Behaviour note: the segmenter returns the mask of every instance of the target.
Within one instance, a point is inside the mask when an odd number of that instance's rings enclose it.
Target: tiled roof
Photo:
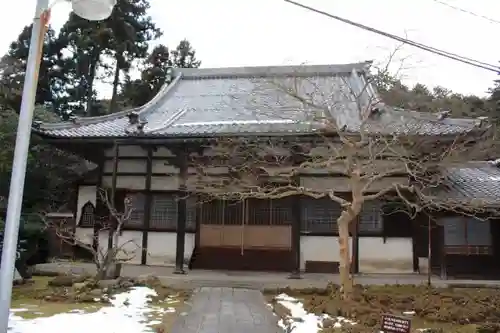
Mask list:
[[[362,109],[368,109],[377,96],[372,86],[366,84],[366,75],[370,62],[344,65],[284,66],[272,67],[253,67],[202,69],[173,69],[173,80],[168,86],[164,86],[153,100],[139,108],[99,117],[78,118],[71,122],[52,124],[37,124],[34,130],[41,135],[55,137],[78,138],[122,138],[130,136],[164,137],[175,136],[212,136],[242,134],[267,134],[290,135],[314,133],[324,127],[318,119],[318,109],[335,119],[339,127],[352,132],[363,130],[380,133],[410,133],[420,135],[431,135],[454,134],[468,132],[477,127],[475,120],[445,118],[440,120],[434,115],[392,109],[383,105],[379,112],[361,125],[358,105],[352,97],[353,93],[360,96],[359,101]],[[130,125],[128,116],[132,111],[138,114],[141,126]]]
[[[448,168],[445,173],[445,180],[442,186],[435,190],[433,195],[427,199],[443,205],[466,205],[470,208],[489,206],[500,207],[500,168],[496,162],[471,162],[464,166]]]

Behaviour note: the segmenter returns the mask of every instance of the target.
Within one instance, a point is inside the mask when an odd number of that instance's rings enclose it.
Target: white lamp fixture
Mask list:
[[[115,5],[116,5],[117,0],[71,0],[72,8],[74,13],[79,16],[90,21],[97,21],[107,19],[111,14]]]

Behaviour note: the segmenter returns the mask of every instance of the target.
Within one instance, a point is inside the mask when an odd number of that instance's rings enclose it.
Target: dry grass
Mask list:
[[[48,317],[59,313],[63,313],[75,310],[82,310],[88,313],[97,311],[106,304],[95,303],[91,304],[87,303],[65,302],[52,302],[44,300],[42,296],[54,287],[48,287],[48,282],[54,278],[52,277],[47,277],[37,276],[27,283],[20,285],[13,286],[11,308],[18,309],[27,309],[24,311],[16,312],[16,315],[26,319],[30,319],[40,317]]]
[[[380,286],[356,287],[351,301],[343,301],[336,285],[325,289],[311,289],[293,290],[287,289],[269,290],[265,292],[268,300],[272,299],[275,294],[284,293],[302,300],[305,310],[318,314],[326,313],[333,317],[342,316],[360,323],[347,329],[327,328],[321,332],[371,332],[378,331],[382,313],[391,313],[401,316],[404,311],[416,311],[412,318],[412,329],[416,332],[423,328],[435,330],[430,332],[446,332],[471,333],[475,332],[488,333],[496,333],[500,331],[500,290],[491,289],[471,288],[440,289],[436,288],[429,289],[423,286]]]

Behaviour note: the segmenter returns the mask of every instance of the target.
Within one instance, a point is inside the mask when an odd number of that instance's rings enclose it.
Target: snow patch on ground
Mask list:
[[[165,313],[176,311],[172,308],[166,308],[152,305],[148,303],[149,297],[157,295],[155,291],[146,287],[135,287],[129,291],[115,295],[110,301],[112,305],[107,307],[102,308],[98,311],[93,313],[86,313],[81,310],[74,310],[67,313],[63,313],[48,317],[43,317],[32,319],[24,319],[14,313],[19,312],[26,311],[26,309],[12,309],[9,320],[9,333],[65,333],[69,332],[74,333],[104,332],[109,333],[145,333],[154,332],[150,326],[161,322],[155,319]]]
[[[324,328],[324,324],[327,324],[327,327],[340,328],[349,325],[356,325],[356,322],[340,316],[336,317],[333,317],[327,314],[317,315],[310,313],[305,310],[301,301],[285,294],[280,294],[274,298],[282,306],[289,310],[290,315],[285,318],[279,319],[278,324],[285,332],[302,333],[314,333],[319,332]],[[406,311],[402,314],[409,316],[415,315],[415,311]],[[430,329],[424,328],[416,330],[420,332],[425,332]],[[267,304],[268,307],[272,308],[272,304]]]
[[[319,332],[323,327],[323,322],[329,322],[334,328],[339,328],[345,325],[355,325],[356,323],[343,317],[332,317],[326,314],[318,315],[320,316],[307,312],[304,308],[302,303],[297,299],[284,294],[279,294],[275,299],[278,303],[289,310],[290,314],[287,318],[281,318],[277,324],[286,332],[303,333],[310,333]]]

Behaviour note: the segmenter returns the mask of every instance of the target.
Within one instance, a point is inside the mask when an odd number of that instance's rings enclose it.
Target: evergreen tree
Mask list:
[[[121,97],[127,105],[136,106],[140,106],[145,104],[154,97],[165,83],[167,79],[167,71],[169,67],[186,68],[197,68],[201,65],[201,61],[198,61],[195,56],[196,52],[187,40],[182,40],[175,50],[170,51],[166,46],[161,44],[156,46],[149,54],[144,64],[141,74],[141,78],[136,80],[126,80]]]
[[[113,76],[113,94],[110,106],[113,110],[116,105],[115,101],[120,83],[120,72],[129,70],[132,60],[146,57],[148,46],[148,42],[161,36],[161,32],[155,25],[147,11],[150,7],[148,0],[119,0],[116,5],[111,16],[106,20],[95,22],[85,20],[74,14],[70,15],[68,22],[62,27],[59,39],[61,44],[66,45],[70,55],[65,63],[65,70],[68,76],[68,86],[67,105],[73,111],[90,116],[99,114],[96,104],[95,84],[97,79],[106,79]],[[107,57],[111,57],[115,60],[115,64],[111,65],[105,61]],[[101,78],[97,76],[101,69],[103,74]]]
[[[24,28],[16,40],[11,43],[8,52],[0,59],[0,100],[6,105],[19,112],[20,108],[22,92],[26,70],[32,27],[30,24]],[[40,64],[39,75],[36,97],[36,103],[41,104],[50,104],[54,109],[58,110],[58,97],[62,90],[64,75],[60,69],[59,56],[61,49],[56,39],[56,35],[53,29],[49,28],[45,36]]]

